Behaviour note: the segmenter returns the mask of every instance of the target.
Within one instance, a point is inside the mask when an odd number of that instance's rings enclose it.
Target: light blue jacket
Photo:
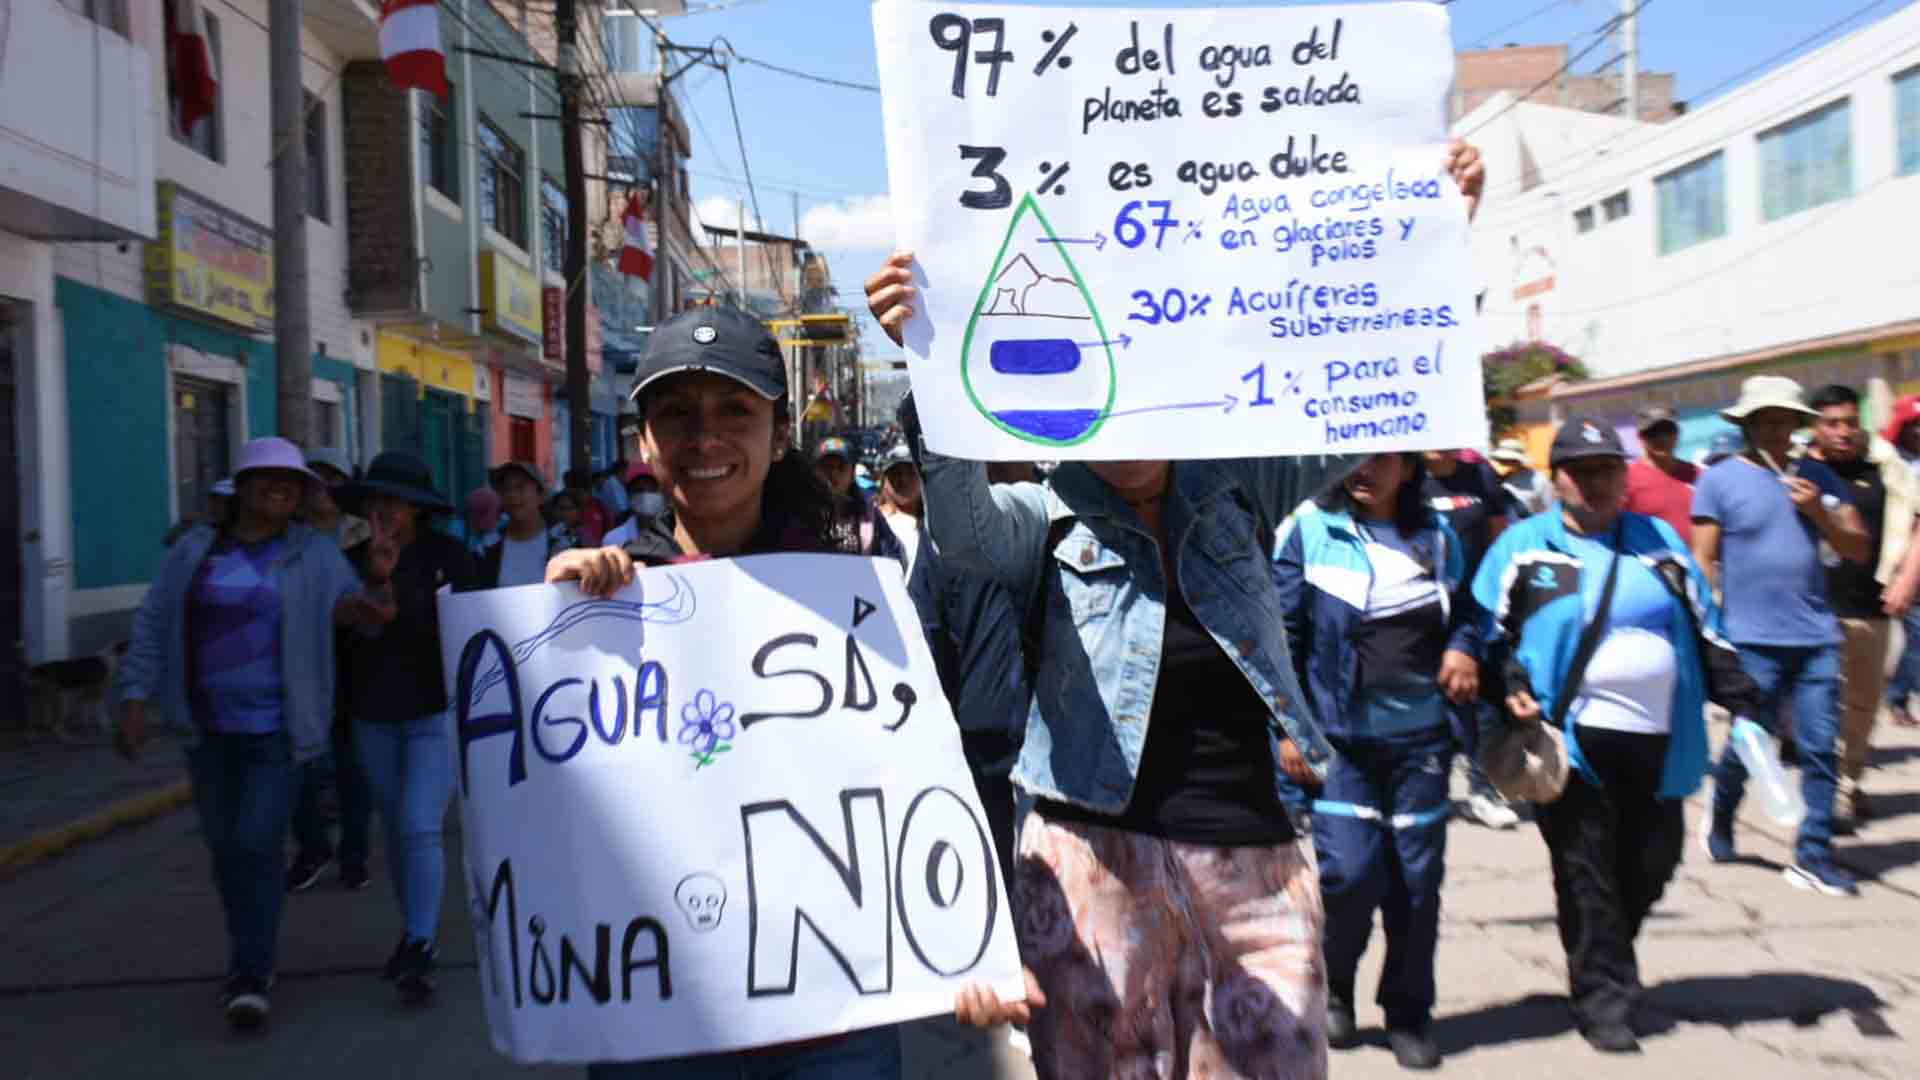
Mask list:
[[[1486,621],[1488,656],[1482,670],[1484,688],[1490,676],[1497,679],[1491,697],[1502,701],[1523,676],[1544,715],[1551,716],[1584,628],[1598,604],[1609,567],[1606,559],[1589,566],[1571,540],[1558,502],[1542,513],[1508,527],[1491,547],[1474,578],[1471,592]],[[1704,707],[1710,699],[1741,716],[1758,716],[1759,694],[1720,631],[1721,616],[1708,583],[1677,533],[1662,519],[1624,511],[1620,516],[1622,558],[1637,559],[1654,571],[1672,596],[1669,626],[1677,663],[1668,749],[1658,797],[1682,799],[1696,791],[1709,765]],[[1602,786],[1579,745],[1574,717],[1570,712],[1563,727],[1571,765],[1596,787]]]
[[[1043,588],[1046,618],[1040,632],[1041,656],[1028,659],[1036,674],[1023,749],[1012,778],[1029,793],[1109,814],[1122,813],[1130,800],[1155,701],[1165,620],[1165,561],[1152,533],[1129,505],[1083,463],[1064,463],[1048,482],[989,486],[984,465],[923,452],[924,498],[930,536],[941,556],[1007,587],[1026,626],[1027,610]],[[1271,711],[1274,733],[1291,738],[1315,770],[1323,770],[1332,752],[1310,715],[1289,654],[1279,596],[1270,568],[1274,525],[1311,490],[1329,468],[1323,458],[1175,462],[1162,513],[1177,556],[1172,560],[1186,601]],[[1072,525],[1050,551],[1045,544],[1059,519],[1071,519]]]
[[[273,566],[282,604],[281,648],[285,722],[295,761],[305,761],[328,750],[335,692],[335,606],[362,585],[333,538],[297,522],[289,525],[287,553]],[[214,528],[201,524],[182,536],[171,548],[136,615],[129,650],[117,669],[116,701],[149,701],[164,728],[201,733],[188,700],[190,665],[187,610],[192,582],[218,536]]]

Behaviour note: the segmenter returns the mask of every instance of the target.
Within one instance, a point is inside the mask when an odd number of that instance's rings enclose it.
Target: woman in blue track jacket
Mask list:
[[[1477,688],[1478,618],[1455,601],[1465,582],[1460,541],[1423,498],[1424,466],[1418,454],[1373,455],[1328,486],[1282,527],[1275,566],[1292,654],[1314,715],[1336,752],[1311,818],[1327,914],[1324,946],[1329,978],[1329,1046],[1355,1046],[1354,980],[1377,907],[1382,913],[1388,950],[1378,993],[1395,1056],[1405,1068],[1433,1068],[1440,1056],[1427,1031],[1435,990],[1434,967],[1449,799],[1448,768]]]

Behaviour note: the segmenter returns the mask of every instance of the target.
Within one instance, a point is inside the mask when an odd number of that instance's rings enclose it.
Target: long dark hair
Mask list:
[[[773,524],[783,536],[799,535],[822,550],[837,548],[835,498],[802,452],[791,447],[771,463],[762,491],[762,521]],[[790,409],[786,397],[775,402],[775,429],[783,438],[791,429]]]
[[[1395,498],[1392,519],[1398,532],[1404,537],[1410,537],[1433,524],[1434,515],[1424,491],[1427,471],[1423,457],[1419,453],[1403,452],[1398,455],[1409,467]],[[1371,459],[1371,455],[1330,478],[1314,498],[1315,504],[1325,510],[1336,510],[1359,518],[1360,509],[1345,485],[1352,471]]]

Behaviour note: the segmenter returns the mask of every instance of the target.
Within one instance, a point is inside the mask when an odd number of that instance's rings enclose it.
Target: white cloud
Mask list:
[[[856,196],[841,203],[817,205],[806,210],[802,216],[800,234],[807,243],[817,249],[874,249],[891,250],[895,245],[890,197],[886,194]]]
[[[734,199],[719,195],[711,195],[699,200],[695,206],[698,222],[704,225],[731,230],[736,228],[740,219],[739,209]],[[749,231],[760,231],[752,206],[748,205],[745,212],[745,217]]]

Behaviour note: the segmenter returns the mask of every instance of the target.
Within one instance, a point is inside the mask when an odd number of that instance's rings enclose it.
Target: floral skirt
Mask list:
[[[1039,1076],[1055,1080],[1102,1077],[1209,1080],[1324,1080],[1328,1073],[1326,1034],[1326,975],[1322,952],[1323,909],[1312,850],[1300,842],[1271,847],[1219,847],[1184,843],[1090,824],[1049,822],[1033,812],[1021,832],[1015,888],[1021,951],[1047,998],[1029,1029]]]

